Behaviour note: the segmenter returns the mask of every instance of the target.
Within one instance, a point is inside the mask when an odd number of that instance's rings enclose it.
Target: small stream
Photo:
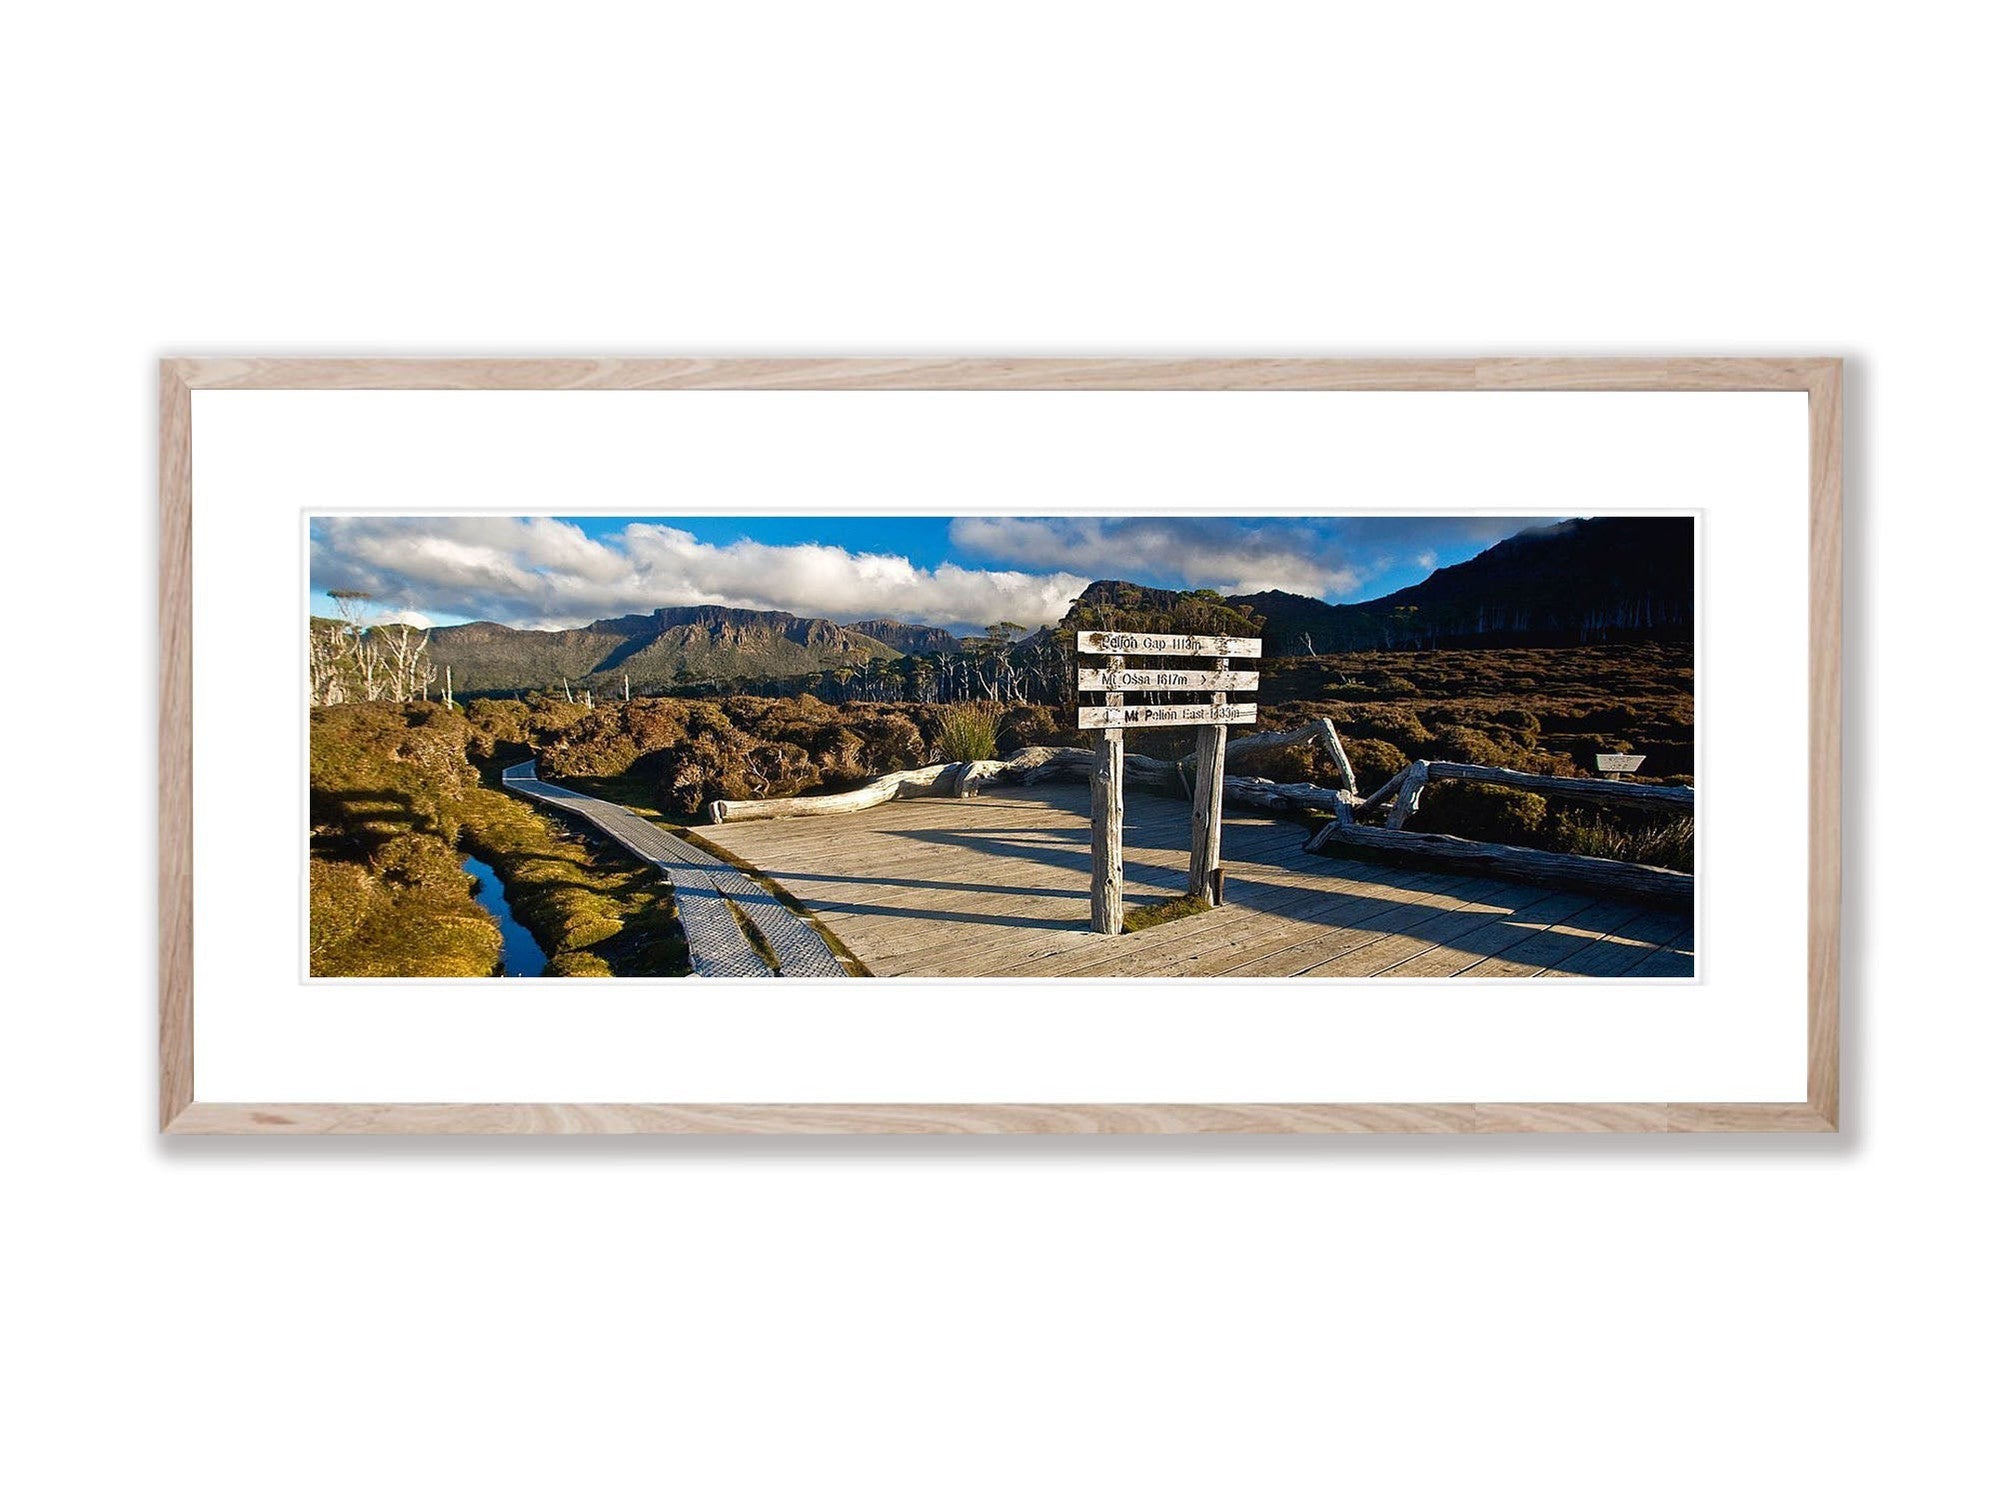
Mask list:
[[[475,899],[496,918],[502,935],[502,975],[508,977],[541,977],[546,966],[546,956],[531,933],[517,921],[506,898],[502,882],[490,865],[470,856],[463,860],[462,869],[476,878]]]

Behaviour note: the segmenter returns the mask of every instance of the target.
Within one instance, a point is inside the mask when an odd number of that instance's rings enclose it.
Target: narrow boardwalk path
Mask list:
[[[1224,830],[1227,905],[1139,933],[1106,937],[1088,931],[1089,792],[1083,785],[1051,783],[1029,788],[995,788],[974,799],[920,798],[826,818],[730,823],[703,829],[703,836],[769,876],[806,905],[874,974],[883,976],[1436,977],[1690,977],[1694,971],[1689,914],[1468,875],[1398,868],[1302,852],[1303,828],[1252,814],[1229,813]],[[1183,802],[1138,793],[1129,802],[1125,838],[1128,907],[1185,892],[1190,808]]]
[[[538,780],[535,761],[505,768],[501,780],[506,789],[580,817],[667,876],[674,890],[676,909],[688,941],[693,972],[704,977],[772,977],[774,971],[749,940],[735,912],[751,925],[777,957],[776,977],[847,977],[845,968],[816,931],[796,913],[734,867],[657,826],[624,807]]]

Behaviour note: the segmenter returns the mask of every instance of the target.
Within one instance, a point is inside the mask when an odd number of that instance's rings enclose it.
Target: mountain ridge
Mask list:
[[[1343,605],[1277,590],[1226,597],[1213,590],[1174,590],[1110,579],[1095,580],[1077,596],[1058,627],[1142,625],[1201,633],[1261,632],[1267,657],[1456,645],[1599,643],[1617,638],[1689,638],[1694,610],[1693,520],[1688,517],[1603,517],[1560,521],[1518,532],[1470,558],[1374,600]],[[483,620],[431,631],[431,659],[450,668],[459,693],[553,689],[565,681],[586,690],[647,692],[726,681],[774,682],[849,670],[862,671],[909,654],[956,654],[966,646],[947,630],[881,616],[843,624],[828,618],[716,605],[684,605],[606,619],[560,631],[523,630]],[[1024,643],[1038,648],[1048,633],[1044,628]]]

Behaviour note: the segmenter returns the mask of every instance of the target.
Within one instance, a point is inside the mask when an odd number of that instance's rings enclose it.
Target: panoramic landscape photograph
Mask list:
[[[311,516],[303,644],[309,737],[307,973],[317,979],[711,978],[1686,980],[1694,977],[1696,524],[1691,515],[1183,517],[326,515]]]

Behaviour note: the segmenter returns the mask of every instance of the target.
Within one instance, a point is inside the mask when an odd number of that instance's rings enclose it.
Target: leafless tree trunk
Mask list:
[[[419,631],[405,621],[370,633],[380,635],[387,697],[396,702],[410,702],[434,680],[435,673],[427,657],[428,631]]]

